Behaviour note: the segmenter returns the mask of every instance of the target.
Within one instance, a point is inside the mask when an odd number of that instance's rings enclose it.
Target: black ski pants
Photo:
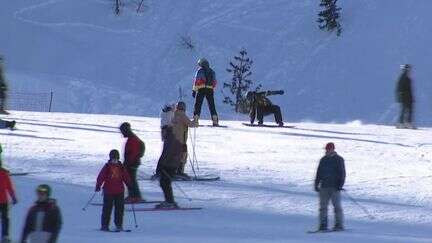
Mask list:
[[[412,123],[413,119],[413,103],[401,103],[401,111],[399,119],[399,123],[403,124],[404,123]]]
[[[214,94],[214,90],[210,88],[203,88],[198,90],[196,97],[194,109],[194,116],[200,116],[201,114],[202,105],[205,97],[207,100],[211,116],[217,116],[216,108],[215,107]]]
[[[2,203],[4,204],[0,204],[0,209],[2,224],[2,237],[9,236],[9,226],[10,222],[9,217],[9,207],[7,203]]]
[[[274,114],[275,120],[275,122],[279,124],[279,123],[283,122],[283,120],[281,110],[279,106],[275,105],[271,105],[267,106],[258,106],[257,109],[257,116],[258,122],[259,124],[263,124],[264,116],[271,115],[269,114]]]
[[[130,197],[137,198],[141,198],[141,194],[138,183],[137,179],[137,175],[138,167],[132,166],[127,166],[126,168],[131,180],[130,186],[129,184],[128,187],[128,196]]]
[[[172,179],[174,176],[176,172],[176,169],[174,169],[166,167],[161,167],[160,176],[160,185],[163,192],[164,193],[165,201],[169,203],[175,203],[174,198],[172,186]]]
[[[102,227],[109,227],[110,220],[113,207],[114,207],[114,222],[116,226],[117,227],[121,227],[123,226],[124,204],[124,193],[120,193],[120,194],[109,195],[105,194],[103,200],[103,207],[101,221]]]

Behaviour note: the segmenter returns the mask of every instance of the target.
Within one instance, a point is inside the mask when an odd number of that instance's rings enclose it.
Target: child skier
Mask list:
[[[36,192],[38,198],[33,207],[31,207],[28,213],[26,218],[25,225],[22,235],[21,243],[26,243],[29,238],[31,243],[56,243],[58,238],[59,233],[62,225],[62,218],[60,210],[56,204],[56,200],[51,198],[51,189],[47,184],[42,184],[37,187]]]
[[[100,172],[98,176],[95,190],[96,192],[100,191],[103,185],[103,193],[104,193],[102,214],[101,219],[101,231],[109,231],[109,226],[111,214],[113,207],[115,208],[114,213],[114,222],[116,226],[116,231],[121,231],[123,230],[124,198],[124,190],[125,192],[124,184],[129,185],[130,183],[130,178],[128,173],[125,168],[119,160],[120,155],[118,150],[111,150],[109,156],[109,160]]]
[[[2,225],[2,243],[6,243],[10,242],[9,235],[9,200],[8,195],[11,199],[13,204],[17,204],[17,201],[11,180],[9,176],[9,172],[6,169],[2,168],[2,162],[0,157],[0,210]],[[2,153],[1,144],[0,146],[0,154]]]

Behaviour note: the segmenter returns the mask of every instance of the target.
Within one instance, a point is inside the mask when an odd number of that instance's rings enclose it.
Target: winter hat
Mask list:
[[[326,151],[331,151],[335,150],[335,144],[333,142],[329,142],[325,147]]]
[[[114,149],[112,150],[111,150],[109,154],[109,158],[110,160],[113,159],[117,159],[117,161],[120,157],[119,151],[115,149]]]
[[[181,101],[177,103],[176,108],[178,110],[186,111],[186,103],[182,101]]]
[[[126,122],[125,122],[121,124],[120,129],[122,131],[127,132],[131,130],[131,126],[130,123]]]
[[[42,184],[38,186],[36,190],[39,193],[46,193],[48,196],[49,198],[51,195],[51,189],[49,185],[45,184]]]
[[[197,66],[204,67],[209,67],[209,63],[207,59],[205,58],[200,58],[197,63],[199,65]]]

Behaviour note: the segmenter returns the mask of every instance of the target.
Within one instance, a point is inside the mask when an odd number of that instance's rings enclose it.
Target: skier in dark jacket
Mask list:
[[[137,174],[138,168],[141,163],[141,158],[143,157],[145,150],[145,145],[142,140],[139,139],[137,135],[134,134],[129,123],[126,122],[120,125],[120,130],[123,136],[127,138],[127,141],[125,145],[124,152],[124,165],[128,172],[132,182],[128,186],[128,197],[124,200],[127,202],[138,202],[142,200],[141,194],[138,183],[137,178]]]
[[[6,80],[4,76],[3,65],[3,57],[0,56],[0,114],[10,114],[5,110],[6,108],[6,103],[8,87]]]
[[[401,104],[401,112],[400,114],[398,128],[414,128],[412,124],[413,121],[414,103],[415,102],[413,93],[412,82],[411,78],[409,77],[411,69],[411,67],[409,64],[401,65],[402,72],[397,84],[396,92],[397,102]]]
[[[246,96],[247,99],[250,103],[250,121],[253,125],[256,117],[258,121],[258,125],[263,125],[264,119],[263,117],[274,113],[275,121],[279,126],[284,126],[281,110],[279,106],[273,104],[267,96],[279,94],[281,95],[285,92],[281,90],[282,91],[273,91],[259,92],[249,91]]]
[[[335,147],[334,143],[328,143],[325,148],[326,152],[325,156],[320,161],[317,171],[315,181],[315,189],[319,194],[320,203],[319,224],[319,230],[323,231],[327,230],[328,218],[328,206],[330,199],[334,207],[335,215],[335,225],[333,230],[344,230],[343,219],[343,212],[341,204],[341,194],[340,192],[343,188],[345,181],[345,174],[346,176],[344,159],[335,152]]]
[[[35,205],[31,207],[27,215],[24,228],[22,235],[21,243],[26,243],[29,238],[30,242],[41,243],[53,243],[57,242],[58,237],[62,224],[62,219],[60,210],[56,204],[56,200],[50,198],[51,193],[51,189],[47,184],[42,184],[37,187],[37,193],[38,199],[35,204]]]
[[[130,184],[130,178],[125,168],[119,160],[120,156],[119,152],[116,150],[111,150],[109,156],[109,160],[100,172],[98,176],[95,190],[96,192],[100,191],[103,185],[104,198],[103,199],[103,206],[101,220],[101,231],[109,231],[109,226],[111,214],[114,205],[115,210],[114,219],[116,227],[116,231],[123,231],[124,199],[124,184]]]
[[[10,242],[9,233],[9,227],[10,223],[9,216],[9,200],[11,199],[12,203],[15,204],[17,203],[16,195],[13,186],[12,182],[10,178],[9,173],[6,169],[2,168],[2,162],[0,157],[0,210],[2,226],[2,242]],[[0,155],[2,150],[0,145]]]
[[[198,59],[198,64],[199,68],[195,75],[192,95],[195,99],[194,116],[194,121],[197,125],[201,114],[201,110],[204,98],[206,98],[210,110],[211,116],[213,122],[213,126],[219,126],[218,119],[218,115],[216,111],[214,97],[214,90],[217,84],[216,75],[214,71],[210,67],[209,62],[204,58]]]

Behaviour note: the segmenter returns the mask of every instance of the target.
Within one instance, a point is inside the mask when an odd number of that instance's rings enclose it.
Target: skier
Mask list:
[[[168,104],[166,104],[162,109],[161,114],[160,112],[161,123],[160,128],[161,126],[161,136],[163,143],[167,139],[168,133],[172,132],[172,119],[174,115],[174,105]],[[160,176],[160,161],[158,161],[157,167],[154,175],[152,175],[151,180],[155,180],[159,178]]]
[[[2,225],[2,243],[6,243],[10,242],[9,233],[9,227],[10,223],[9,218],[9,200],[8,195],[14,205],[17,203],[16,195],[9,175],[9,171],[8,171],[2,167],[2,162],[0,158],[0,209]],[[0,147],[0,155],[2,152],[1,145]]]
[[[210,67],[209,62],[204,58],[198,59],[198,64],[199,68],[195,76],[192,95],[195,99],[194,116],[194,120],[197,125],[200,117],[201,110],[204,98],[207,100],[211,115],[213,126],[218,126],[219,124],[218,119],[218,115],[216,111],[214,97],[214,90],[217,84],[216,75],[214,71]]]
[[[30,209],[27,215],[24,228],[22,235],[21,243],[26,243],[29,238],[31,243],[53,243],[57,242],[58,237],[62,224],[62,218],[60,210],[56,203],[55,199],[50,198],[51,194],[51,187],[45,184],[40,184],[36,190],[38,199],[35,203]]]
[[[410,77],[411,65],[407,64],[401,66],[402,72],[397,84],[396,92],[397,102],[401,104],[401,111],[399,119],[398,128],[410,128],[410,129],[414,128],[413,123],[412,125],[413,119],[413,113],[414,107],[413,103],[415,102],[413,94],[412,85],[412,81]]]
[[[330,199],[334,207],[335,217],[335,224],[333,230],[338,231],[344,230],[343,217],[343,212],[341,204],[341,191],[343,188],[345,181],[345,168],[344,159],[335,152],[335,147],[334,143],[328,143],[325,148],[326,152],[325,156],[320,160],[315,179],[315,189],[319,194],[320,207],[319,212],[319,231],[327,231],[328,215],[328,206]]]
[[[3,58],[4,57],[0,56],[0,114],[10,114],[5,110],[6,106],[6,102],[7,96],[6,91],[7,93],[8,88],[5,77],[4,78],[3,65]]]
[[[116,227],[117,232],[123,231],[123,226],[124,204],[125,203],[124,196],[124,184],[130,184],[130,178],[125,168],[118,159],[120,159],[120,155],[118,150],[111,150],[109,154],[109,160],[104,166],[100,172],[97,178],[96,189],[94,190],[98,193],[103,185],[103,206],[101,220],[101,231],[109,231],[109,226],[111,214],[114,205],[115,211],[114,216],[114,220]]]
[[[187,162],[188,152],[187,144],[188,134],[188,127],[195,127],[197,124],[186,115],[186,104],[181,101],[177,103],[175,113],[174,111],[174,116],[172,120],[172,129],[175,139],[181,144],[182,148],[182,152],[180,158],[180,164],[178,169],[176,175],[184,179],[190,179],[190,177],[184,172],[185,166]]]
[[[273,91],[257,92],[251,91],[247,92],[246,97],[250,104],[250,121],[253,125],[256,117],[258,120],[258,125],[263,125],[264,119],[263,117],[274,113],[275,121],[280,127],[284,126],[281,110],[279,106],[273,104],[267,96],[279,94],[281,95],[285,92],[281,90],[282,91]]]
[[[8,128],[12,130],[15,128],[16,123],[15,119],[14,121],[8,121],[0,119],[0,129]],[[1,114],[1,110],[0,112]]]
[[[137,179],[137,170],[141,163],[141,158],[143,157],[145,150],[145,144],[139,139],[137,135],[134,134],[129,123],[125,122],[120,125],[120,130],[123,136],[127,138],[127,141],[125,145],[124,152],[124,165],[129,174],[130,178],[131,178],[131,182],[128,186],[128,195],[124,201],[129,202],[135,203],[143,200],[142,198]]]

